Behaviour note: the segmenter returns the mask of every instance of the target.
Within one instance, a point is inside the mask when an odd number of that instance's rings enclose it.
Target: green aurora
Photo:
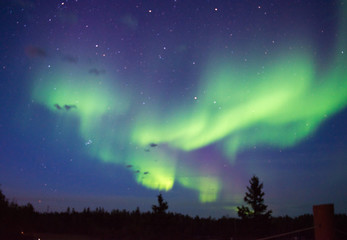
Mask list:
[[[165,114],[157,110],[161,106],[140,108],[133,94],[114,84],[115,74],[107,74],[100,76],[94,76],[77,71],[72,73],[74,67],[63,65],[49,76],[38,76],[39,81],[35,81],[32,92],[33,99],[53,112],[67,125],[72,118],[78,119],[80,135],[86,142],[92,138],[93,144],[88,145],[88,154],[101,160],[129,167],[138,183],[148,188],[169,191],[176,182],[186,188],[197,190],[201,202],[215,202],[222,187],[222,181],[218,175],[195,171],[188,167],[177,168],[178,153],[191,152],[215,143],[232,162],[237,158],[237,153],[252,146],[264,146],[268,145],[282,148],[294,146],[315,132],[322,122],[345,107],[347,103],[347,76],[346,59],[342,50],[346,48],[346,17],[341,17],[339,40],[334,49],[335,55],[330,65],[323,71],[316,66],[313,55],[308,51],[283,50],[282,55],[265,64],[263,68],[256,65],[247,67],[232,60],[222,60],[212,59],[203,74],[196,92],[187,102],[168,110]],[[65,105],[76,105],[75,109],[66,110],[54,108],[54,104]],[[159,144],[159,147],[150,147],[151,143]],[[195,177],[187,177],[192,170]]]

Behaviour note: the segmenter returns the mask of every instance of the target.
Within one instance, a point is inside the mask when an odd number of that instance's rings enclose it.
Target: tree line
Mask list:
[[[263,185],[256,176],[253,176],[244,198],[246,205],[238,207],[238,214],[240,218],[223,217],[219,219],[194,217],[177,213],[168,212],[169,205],[160,193],[157,197],[157,204],[152,204],[152,211],[141,212],[139,208],[133,211],[119,210],[106,211],[101,207],[94,210],[86,207],[81,213],[69,208],[64,212],[50,212],[40,213],[34,210],[33,206],[29,203],[23,206],[8,201],[0,188],[0,239],[30,239],[31,234],[36,233],[67,234],[75,234],[93,236],[99,239],[232,239],[251,239],[273,235],[313,226],[313,216],[308,214],[293,218],[287,216],[281,217],[272,217],[271,212],[264,203],[264,194],[262,190]],[[347,215],[336,215],[336,226],[340,229],[347,229]],[[313,239],[313,230],[302,235],[306,239]]]

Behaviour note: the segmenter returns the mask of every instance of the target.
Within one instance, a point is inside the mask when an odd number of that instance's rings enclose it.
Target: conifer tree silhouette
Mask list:
[[[263,185],[264,184],[259,182],[259,178],[257,176],[253,175],[249,182],[251,186],[247,186],[247,191],[245,194],[244,200],[247,204],[251,206],[251,210],[249,207],[245,206],[237,207],[238,216],[242,218],[243,219],[250,219],[269,218],[271,215],[272,211],[270,210],[267,211],[267,205],[264,204],[264,197],[265,193],[262,191]]]
[[[165,212],[168,208],[168,203],[165,201],[164,200],[161,193],[157,196],[158,202],[158,206],[156,205],[152,205],[152,209],[154,214],[165,214]]]

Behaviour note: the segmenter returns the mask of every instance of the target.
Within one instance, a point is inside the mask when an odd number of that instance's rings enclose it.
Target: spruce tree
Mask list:
[[[251,209],[247,206],[245,206],[237,207],[238,215],[240,217],[243,219],[250,219],[269,218],[271,215],[272,211],[270,210],[267,211],[267,205],[264,204],[264,197],[265,193],[262,191],[263,185],[264,184],[259,182],[259,178],[257,176],[253,175],[253,176],[249,182],[251,186],[247,186],[247,191],[245,194],[244,200],[249,206],[250,204]]]
[[[154,205],[152,205],[152,209],[155,214],[164,214],[165,212],[168,208],[168,203],[165,201],[164,200],[161,193],[157,196],[158,200],[158,206]]]

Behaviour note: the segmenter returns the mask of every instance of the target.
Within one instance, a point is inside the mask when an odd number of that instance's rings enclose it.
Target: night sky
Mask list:
[[[255,173],[264,184],[265,201],[275,216],[284,215],[295,216],[311,212],[314,204],[335,203],[335,212],[346,213],[347,209],[347,19],[347,2],[319,0],[272,1],[238,0],[220,1],[194,0],[146,1],[74,0],[56,1],[2,0],[0,4],[0,179],[1,189],[8,199],[23,205],[30,201],[38,211],[65,211],[68,206],[79,211],[86,207],[103,207],[107,210],[120,209],[149,211],[160,191],[168,202],[170,211],[193,215],[219,217],[224,215],[237,216],[235,208],[241,205],[248,181]]]

